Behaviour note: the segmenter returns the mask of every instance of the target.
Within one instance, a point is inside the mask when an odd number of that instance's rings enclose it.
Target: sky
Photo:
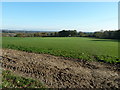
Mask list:
[[[119,2],[119,0],[0,0],[3,2]]]
[[[86,32],[91,32],[103,30],[114,30],[118,29],[118,3],[116,2],[2,2],[2,23],[0,23],[2,27],[0,27],[1,28],[5,29],[24,30],[29,30],[51,31],[70,30],[74,30]]]

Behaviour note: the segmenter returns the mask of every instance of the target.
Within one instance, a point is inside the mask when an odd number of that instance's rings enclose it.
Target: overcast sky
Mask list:
[[[116,2],[3,2],[2,5],[2,28],[9,29],[16,29],[35,30],[43,30],[48,31],[46,30],[53,31],[59,31],[65,29],[73,29],[79,31],[91,32],[92,31],[98,31],[102,29],[105,30],[113,30],[118,29],[118,3]]]

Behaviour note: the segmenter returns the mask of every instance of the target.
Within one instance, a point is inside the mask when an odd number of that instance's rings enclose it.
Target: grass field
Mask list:
[[[15,75],[10,71],[8,70],[3,70],[2,75],[3,79],[2,77],[2,88],[27,88],[25,87],[30,88],[41,88],[42,90],[46,90],[44,89],[45,87],[40,81],[34,80],[30,78],[26,78],[21,76]]]
[[[120,59],[118,57],[118,42],[117,40],[103,39],[88,38],[76,37],[24,37],[26,38],[18,37],[3,37],[2,40],[2,47],[4,48],[8,48],[20,50],[29,52],[42,53],[52,54],[52,55],[68,57],[81,59],[86,60],[94,60],[106,62],[112,63],[116,63],[120,62]]]

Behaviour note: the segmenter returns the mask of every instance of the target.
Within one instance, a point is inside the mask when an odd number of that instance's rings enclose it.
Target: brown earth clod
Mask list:
[[[2,49],[2,55],[2,61],[0,61],[2,63],[2,67],[9,70],[14,71],[14,73],[27,77],[30,77],[39,80],[44,83],[47,87],[52,88],[120,88],[120,67],[103,63],[101,63],[93,61],[92,62],[88,61],[77,60],[69,59],[64,59],[63,57],[59,57],[51,55],[45,54],[41,54],[31,53],[20,51],[8,49]]]

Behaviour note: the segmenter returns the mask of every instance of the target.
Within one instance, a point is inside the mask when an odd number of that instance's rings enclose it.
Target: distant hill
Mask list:
[[[44,32],[59,32],[57,31],[33,31],[21,30],[10,30],[2,29],[4,30],[0,29],[0,32],[5,33],[31,33]]]

